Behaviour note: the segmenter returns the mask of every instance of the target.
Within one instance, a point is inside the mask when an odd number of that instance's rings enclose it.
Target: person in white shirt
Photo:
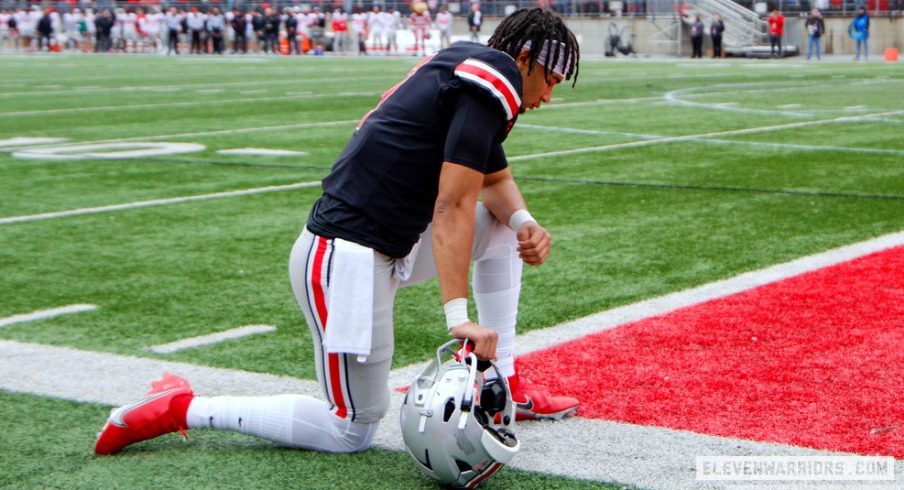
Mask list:
[[[453,21],[453,16],[445,5],[441,5],[436,17],[436,26],[439,32],[440,50],[450,46],[451,42],[451,33]]]
[[[23,45],[22,27],[28,13],[21,8],[17,8],[11,15],[10,24],[10,37],[11,37],[14,49],[19,50]],[[15,27],[12,26],[14,22]]]
[[[64,45],[67,50],[76,51],[78,48],[80,38],[79,27],[79,23],[81,20],[81,14],[80,9],[76,8],[71,11],[64,13],[62,18],[65,40]]]
[[[176,7],[171,7],[164,16],[164,23],[166,28],[167,46],[167,55],[172,53],[179,54],[178,46],[179,40],[179,34],[181,30],[182,15],[178,11]]]
[[[138,15],[130,9],[120,10],[121,11],[117,11],[114,30],[116,38],[122,46],[122,50],[128,52],[134,52],[138,50],[140,39],[137,26],[138,20]]]
[[[94,50],[94,45],[96,38],[97,30],[95,22],[95,11],[89,8],[85,10],[84,20],[84,30],[82,38],[82,50],[85,52],[90,52]]]
[[[471,34],[471,40],[474,42],[479,42],[480,30],[482,23],[482,15],[479,3],[471,3],[471,11],[468,17],[469,30]]]
[[[351,23],[354,31],[356,55],[367,55],[366,44],[368,36],[369,26],[367,13],[363,12],[359,6],[355,5],[352,8]]]
[[[37,43],[37,33],[36,28],[38,22],[43,15],[38,6],[32,6],[30,11],[24,12],[21,18],[18,22],[19,33],[23,43],[23,47],[27,49],[33,48]]]
[[[190,43],[189,54],[200,54],[206,52],[205,45],[206,41],[205,22],[205,15],[199,12],[197,7],[191,7],[190,11],[187,15],[186,23],[190,33]]]
[[[318,7],[314,7],[311,12],[307,14],[306,23],[312,48],[318,44],[323,45],[325,40],[324,39],[325,14]]]
[[[401,26],[401,14],[390,6],[385,12],[381,13],[383,26],[384,26],[384,34],[386,38],[386,53],[390,54],[394,52],[398,52],[397,37],[397,32]]]
[[[163,21],[163,15],[157,7],[155,10],[144,15],[139,15],[138,20],[138,25],[143,37],[144,48],[152,53],[156,53],[161,49],[160,34],[160,28]]]
[[[12,13],[7,10],[0,10],[0,51],[9,49],[12,39],[9,23],[12,18]]]
[[[381,9],[378,5],[374,5],[372,10],[368,15],[368,23],[370,27],[370,33],[372,41],[372,45],[375,50],[383,50],[383,39],[385,27],[381,17]]]
[[[224,39],[226,28],[225,18],[218,7],[213,7],[207,18],[207,29],[208,35],[211,40],[213,54],[223,54],[224,43]]]
[[[306,13],[301,10],[301,7],[296,7],[294,14],[296,21],[297,34],[299,41],[303,43],[303,41],[306,37],[310,41],[310,31],[308,23],[308,17]]]

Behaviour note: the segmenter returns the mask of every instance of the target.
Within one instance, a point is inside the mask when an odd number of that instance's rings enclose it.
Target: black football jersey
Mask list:
[[[370,247],[391,257],[401,258],[407,254],[432,219],[442,164],[446,161],[466,166],[487,174],[507,168],[507,161],[502,146],[519,113],[522,93],[522,77],[516,62],[507,54],[478,43],[459,42],[425,59],[402,81],[386,93],[377,107],[365,116],[323,182],[323,194],[313,207],[307,225],[312,232],[328,238],[341,238]]]

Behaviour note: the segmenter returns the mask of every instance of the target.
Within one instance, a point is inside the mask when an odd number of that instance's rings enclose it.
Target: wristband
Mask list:
[[[508,224],[511,229],[516,232],[526,223],[531,222],[537,222],[526,209],[519,209],[512,214],[509,220]]]
[[[468,317],[467,308],[467,298],[456,298],[448,302],[443,306],[446,317],[447,327],[449,330],[470,321]]]

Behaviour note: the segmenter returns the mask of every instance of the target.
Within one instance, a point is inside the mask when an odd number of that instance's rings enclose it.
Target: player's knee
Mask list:
[[[347,453],[359,452],[369,449],[371,445],[380,422],[361,423],[337,418],[334,434],[339,445],[336,452]]]

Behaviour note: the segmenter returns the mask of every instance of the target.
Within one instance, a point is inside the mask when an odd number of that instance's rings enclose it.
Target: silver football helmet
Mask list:
[[[514,434],[515,412],[506,377],[493,362],[479,362],[474,354],[468,351],[468,341],[453,340],[437,349],[436,357],[408,389],[401,410],[401,425],[404,442],[410,457],[424,473],[441,484],[461,488],[474,488],[510,461],[521,446]]]

